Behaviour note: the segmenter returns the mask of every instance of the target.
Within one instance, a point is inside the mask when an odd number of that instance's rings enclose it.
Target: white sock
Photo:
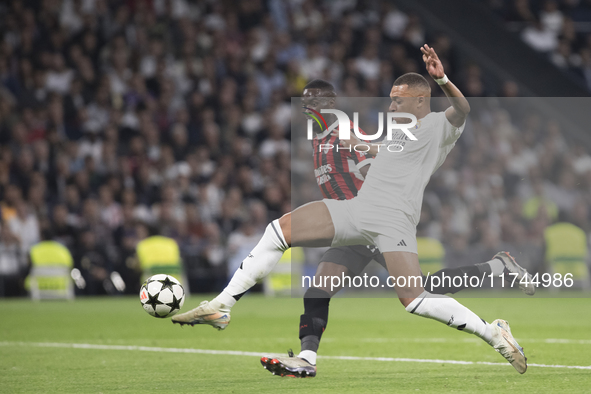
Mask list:
[[[260,241],[243,261],[240,267],[234,274],[226,288],[215,298],[210,303],[214,308],[224,311],[229,311],[230,309],[243,294],[255,285],[257,281],[268,275],[275,266],[289,246],[285,240],[278,220],[275,220],[268,225],[264,234]]]
[[[491,325],[485,322],[470,310],[452,298],[442,295],[435,295],[424,291],[421,295],[411,302],[406,308],[407,311],[418,315],[436,320],[462,331],[474,334],[481,338],[486,342],[491,344],[492,336],[492,330]]]
[[[492,275],[495,276],[501,275],[505,270],[505,266],[503,262],[499,259],[494,259],[487,262],[491,268]]]
[[[317,365],[316,364],[317,353],[311,350],[304,350],[299,353],[297,357],[304,359],[313,365]]]

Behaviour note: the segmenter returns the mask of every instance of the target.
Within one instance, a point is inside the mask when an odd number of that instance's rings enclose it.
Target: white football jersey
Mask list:
[[[444,112],[433,112],[418,121],[416,126],[409,130],[418,140],[412,141],[400,130],[394,130],[392,139],[384,142],[369,170],[364,183],[358,193],[357,199],[362,210],[368,213],[372,211],[385,213],[389,210],[398,210],[404,212],[416,226],[419,222],[424,190],[432,174],[440,167],[460,136],[464,129],[465,123],[460,127],[456,127],[449,123]]]

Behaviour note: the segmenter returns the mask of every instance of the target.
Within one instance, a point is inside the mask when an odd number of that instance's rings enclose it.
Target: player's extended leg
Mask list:
[[[331,217],[327,207],[322,201],[317,201],[302,206],[281,218],[270,223],[260,241],[243,261],[225,289],[215,298],[210,302],[204,301],[196,308],[188,312],[176,315],[172,319],[173,323],[194,325],[199,324],[208,324],[220,330],[225,329],[230,321],[230,309],[242,296],[260,280],[269,274],[287,249],[291,246],[308,246],[312,247],[325,246],[330,246],[335,233]]]
[[[304,314],[300,316],[299,335],[301,342],[301,352],[295,357],[292,352],[286,357],[261,357],[261,363],[264,368],[276,375],[295,377],[316,377],[316,359],[320,341],[327,325],[329,310],[329,305],[331,297],[341,290],[343,286],[335,287],[331,286],[329,281],[324,282],[323,278],[350,276],[350,271],[346,266],[330,262],[320,262],[313,282],[322,286],[308,288],[304,296]]]
[[[521,348],[512,336],[507,322],[500,320],[496,320],[491,324],[486,323],[470,310],[452,298],[442,295],[436,295],[426,292],[422,286],[421,280],[422,276],[416,253],[396,251],[383,253],[390,274],[396,282],[396,291],[401,302],[408,312],[436,320],[456,329],[477,335],[492,346],[508,360],[520,374],[527,370],[526,358]]]
[[[304,358],[313,364],[316,364],[316,355],[322,335],[326,328],[328,320],[329,308],[330,299],[343,288],[341,286],[337,287],[333,287],[329,281],[323,281],[324,278],[351,276],[350,270],[345,266],[331,262],[320,262],[315,275],[316,283],[321,284],[321,286],[309,288],[304,295],[304,314],[301,315],[300,320],[299,337],[301,341],[301,352],[299,356]]]
[[[503,276],[508,286],[511,286],[512,282],[516,282],[521,290],[528,295],[534,295],[536,289],[532,282],[531,276],[526,269],[520,266],[508,252],[502,251],[494,256],[491,260],[473,265],[443,269],[424,277],[423,285],[426,290],[433,294],[454,294],[464,289],[470,288],[469,284],[469,279],[474,276],[480,280],[484,277],[491,275],[495,277]],[[468,278],[468,280],[454,281],[454,277]],[[528,280],[521,280],[526,277]]]

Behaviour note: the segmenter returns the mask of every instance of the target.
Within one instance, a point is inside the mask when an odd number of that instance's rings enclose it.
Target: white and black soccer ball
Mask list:
[[[158,274],[150,277],[142,284],[140,291],[140,301],[145,311],[152,316],[159,318],[164,318],[172,316],[178,312],[182,308],[185,298],[185,293],[183,288],[179,281],[170,275]]]

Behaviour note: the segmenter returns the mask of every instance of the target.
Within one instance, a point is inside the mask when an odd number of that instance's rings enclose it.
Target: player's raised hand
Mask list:
[[[424,46],[420,48],[423,55],[423,60],[426,65],[426,69],[432,78],[439,79],[443,78],[445,74],[443,66],[434,49],[425,44]]]

